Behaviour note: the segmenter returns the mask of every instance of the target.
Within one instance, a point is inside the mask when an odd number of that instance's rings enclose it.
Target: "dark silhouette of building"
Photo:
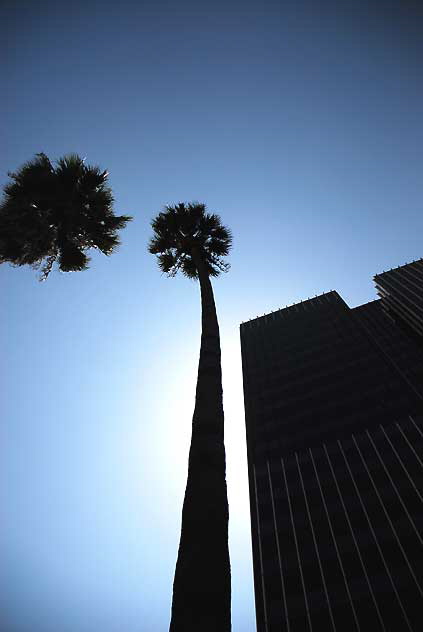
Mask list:
[[[423,259],[410,264],[396,268],[378,275],[374,277],[378,293],[381,298],[381,303],[385,310],[392,315],[397,317],[409,325],[419,335],[423,336]]]
[[[423,616],[423,339],[415,325],[422,322],[422,261],[374,277],[382,298],[351,310],[334,291],[241,324],[241,332],[257,628],[258,632],[394,631],[421,631]]]

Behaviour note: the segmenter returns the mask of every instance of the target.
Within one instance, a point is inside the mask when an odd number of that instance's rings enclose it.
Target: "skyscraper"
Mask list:
[[[423,339],[385,297],[351,310],[336,292],[328,293],[242,324],[241,333],[257,627],[258,632],[349,631],[420,631],[423,611]],[[408,288],[397,288],[398,296],[407,295]],[[401,269],[404,278],[409,278],[409,265]],[[379,290],[388,283],[377,278]]]

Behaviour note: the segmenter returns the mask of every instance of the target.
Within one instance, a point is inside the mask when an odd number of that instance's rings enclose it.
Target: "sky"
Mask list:
[[[5,632],[160,632],[167,629],[185,483],[200,334],[199,290],[194,281],[162,276],[147,248],[151,218],[167,204],[198,199],[219,214],[235,235],[230,272],[214,282],[221,334],[229,500],[233,632],[254,632],[255,624],[239,330],[240,322],[335,288],[352,307],[374,299],[373,274],[422,257],[423,61],[423,9],[419,1],[245,1],[63,2],[2,1],[0,10],[1,124],[0,185],[6,184],[8,173],[42,150],[53,160],[73,151],[109,171],[117,213],[135,217],[123,232],[121,249],[110,258],[95,253],[89,271],[66,274],[52,272],[46,283],[38,283],[35,270],[1,265],[1,423],[0,499],[3,527],[0,534],[0,629]]]

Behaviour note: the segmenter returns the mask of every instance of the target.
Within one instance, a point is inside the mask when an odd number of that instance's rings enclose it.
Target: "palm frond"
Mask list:
[[[175,276],[178,268],[178,262],[176,257],[169,251],[158,255],[158,260],[159,266],[162,271],[169,276]]]
[[[71,243],[68,243],[61,248],[58,260],[60,269],[64,272],[75,271],[87,270],[89,259],[80,248]]]

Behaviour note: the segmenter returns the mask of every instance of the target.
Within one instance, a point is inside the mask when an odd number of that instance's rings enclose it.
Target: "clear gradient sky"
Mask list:
[[[63,275],[56,272],[42,285],[31,269],[0,268],[2,319],[1,430],[1,536],[0,599],[2,632],[160,632],[167,630],[183,498],[200,333],[199,291],[195,283],[182,278],[165,279],[146,250],[150,219],[168,202],[203,200],[234,231],[232,270],[214,283],[221,326],[230,510],[234,632],[255,631],[241,369],[238,326],[241,321],[334,288],[353,306],[374,299],[373,274],[423,256],[423,111],[423,4],[410,1],[213,1],[27,2],[12,0],[1,3],[0,32],[2,82],[0,180],[40,150],[55,158],[72,151],[109,170],[116,212],[133,214],[134,220],[122,234],[122,249],[110,258],[94,255],[90,271]]]

